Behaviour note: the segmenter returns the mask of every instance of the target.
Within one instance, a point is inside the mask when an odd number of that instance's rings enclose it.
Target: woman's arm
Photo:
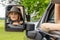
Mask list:
[[[60,4],[55,4],[55,14],[54,12],[55,23],[60,23]]]
[[[42,25],[40,26],[43,31],[47,32],[52,31],[57,31],[55,30],[60,31],[60,24],[48,23],[42,23],[44,24],[40,24]]]
[[[54,20],[55,20],[55,24],[54,23],[43,23],[43,24],[41,24],[41,26],[40,26],[42,30],[46,32],[57,30],[60,31],[60,1],[59,0],[52,0],[55,3]],[[58,2],[57,2],[58,1]],[[59,2],[59,3],[58,2]]]
[[[23,21],[20,21],[21,26],[23,23]]]

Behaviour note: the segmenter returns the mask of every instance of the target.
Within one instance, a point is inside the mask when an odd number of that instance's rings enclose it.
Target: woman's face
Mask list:
[[[15,21],[16,19],[17,21],[19,16],[17,12],[10,12],[9,16],[11,20]]]

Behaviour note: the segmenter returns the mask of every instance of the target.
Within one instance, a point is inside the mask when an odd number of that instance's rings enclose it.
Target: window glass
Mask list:
[[[54,11],[55,10],[51,11],[51,15],[49,16],[48,21],[50,23],[54,23]]]

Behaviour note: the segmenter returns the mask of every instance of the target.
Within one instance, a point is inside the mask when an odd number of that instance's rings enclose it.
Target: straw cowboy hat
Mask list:
[[[60,0],[51,0],[52,3],[56,3],[60,4]]]
[[[21,11],[22,10],[18,10],[20,9],[15,6],[14,6],[10,9],[11,10],[7,12],[9,13],[12,12],[16,12],[20,13]]]

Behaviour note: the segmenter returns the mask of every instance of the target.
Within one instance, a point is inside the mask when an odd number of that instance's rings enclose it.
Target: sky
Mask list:
[[[0,4],[0,19],[1,17],[4,18],[5,16],[5,7],[4,6]]]
[[[9,5],[13,4],[13,5],[17,3],[16,1],[18,0],[15,0],[10,3],[8,2],[12,0],[0,0],[0,18],[5,18],[5,13],[6,9],[5,11],[6,5]],[[2,1],[4,2],[1,2]]]
[[[0,19],[1,17],[4,18],[5,16],[5,6],[3,6],[1,0],[0,1]]]

